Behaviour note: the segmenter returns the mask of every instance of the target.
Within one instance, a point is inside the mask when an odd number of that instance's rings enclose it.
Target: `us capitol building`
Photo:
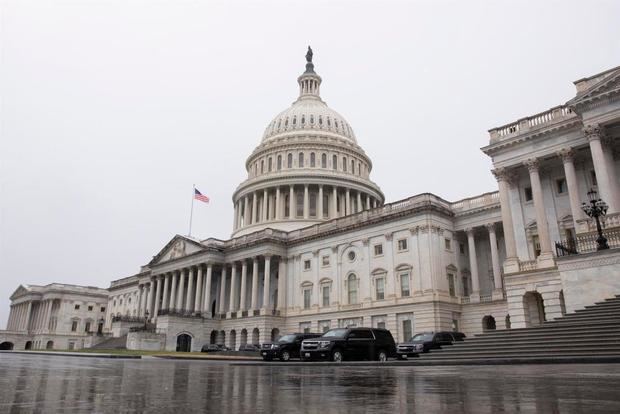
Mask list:
[[[620,203],[618,142],[620,134],[620,66],[575,82],[576,96],[567,103],[490,130],[490,141],[481,151],[492,158],[498,190],[450,203],[431,192],[387,204],[379,185],[371,181],[372,161],[359,144],[350,124],[320,98],[321,78],[315,71],[309,49],[305,71],[298,77],[299,97],[269,123],[258,146],[246,160],[247,177],[235,190],[232,197],[234,213],[231,239],[198,239],[176,235],[136,274],[114,280],[107,289],[54,283],[46,286],[20,285],[11,297],[11,310],[6,331],[0,331],[0,348],[29,349],[76,349],[119,340],[130,349],[197,351],[210,342],[232,347],[269,341],[284,333],[304,331],[321,332],[334,327],[359,326],[386,327],[401,342],[417,331],[460,330],[470,336],[488,330],[534,326],[620,292]],[[596,251],[596,224],[582,212],[581,204],[592,187],[610,207],[602,223],[612,249]]]

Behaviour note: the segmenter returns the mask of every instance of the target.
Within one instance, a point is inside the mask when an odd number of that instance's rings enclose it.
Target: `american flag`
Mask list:
[[[210,200],[208,196],[202,194],[198,189],[194,188],[194,199],[207,203],[209,203]]]

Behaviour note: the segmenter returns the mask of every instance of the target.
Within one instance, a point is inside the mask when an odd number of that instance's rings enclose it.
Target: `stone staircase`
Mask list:
[[[441,364],[486,364],[531,363],[594,362],[620,362],[620,295],[584,308],[560,318],[546,322],[539,326],[528,328],[492,331],[469,338],[462,342],[423,354],[415,362],[422,365]]]
[[[127,334],[122,336],[109,338],[91,347],[90,349],[108,350],[113,349],[126,349]]]

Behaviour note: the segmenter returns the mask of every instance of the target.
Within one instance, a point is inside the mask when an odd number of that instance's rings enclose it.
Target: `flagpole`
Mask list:
[[[192,194],[191,205],[190,214],[189,225],[189,229],[188,236],[192,237],[191,236],[192,223],[193,213],[193,207],[195,195],[195,184],[193,184]]]

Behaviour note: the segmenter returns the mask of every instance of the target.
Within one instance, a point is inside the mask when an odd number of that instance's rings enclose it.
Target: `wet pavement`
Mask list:
[[[620,413],[620,364],[599,365],[591,364],[559,365],[421,367],[387,366],[383,367],[281,366],[241,366],[220,362],[149,359],[135,360],[119,360],[9,354],[0,354],[0,413],[108,413],[172,412],[176,414],[196,412],[221,413],[415,413],[530,413]]]

